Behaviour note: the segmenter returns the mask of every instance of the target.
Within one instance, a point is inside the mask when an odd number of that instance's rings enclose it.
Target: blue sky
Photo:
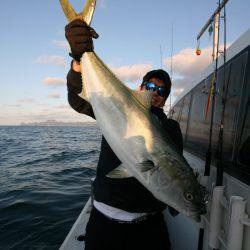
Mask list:
[[[64,35],[64,27],[67,22],[58,1],[45,0],[41,1],[27,0],[23,1],[13,0],[2,0],[1,5],[0,28],[1,34],[0,45],[1,51],[0,84],[0,125],[17,124],[24,122],[37,122],[49,119],[55,119],[63,121],[86,121],[85,116],[78,114],[68,106],[65,79],[71,61],[68,56],[67,45]],[[97,0],[97,6],[92,25],[100,35],[99,39],[95,41],[95,50],[100,56],[126,84],[134,88],[147,71],[154,68],[160,68],[161,63],[160,56],[160,45],[162,49],[164,69],[168,70],[171,45],[171,28],[172,22],[174,27],[174,63],[173,100],[190,83],[190,79],[200,72],[205,66],[211,62],[211,49],[212,41],[206,33],[201,42],[203,50],[202,56],[198,57],[194,55],[196,43],[196,36],[203,25],[211,15],[217,4],[217,0],[206,0],[200,1],[196,0],[184,1],[178,0],[172,1],[164,0],[128,0],[124,1],[114,0]],[[250,0],[230,0],[227,6],[228,30],[228,44],[232,43],[250,27],[249,22]],[[71,0],[72,5],[79,12],[85,3],[81,0]]]

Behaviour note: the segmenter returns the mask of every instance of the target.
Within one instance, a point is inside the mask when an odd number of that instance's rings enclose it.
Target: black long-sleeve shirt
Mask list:
[[[99,201],[111,206],[122,209],[129,212],[154,212],[163,210],[166,206],[165,204],[155,198],[138,180],[133,177],[121,179],[113,179],[105,176],[111,171],[120,165],[122,163],[115,154],[103,136],[102,135],[101,150],[97,168],[97,175],[94,184],[94,196],[95,200]],[[80,73],[75,72],[71,69],[67,76],[68,98],[69,103],[73,109],[80,113],[87,115],[95,119],[94,114],[90,103],[84,100],[78,96],[82,89]],[[181,152],[183,151],[183,144],[181,131],[178,122],[167,118],[162,109],[152,107],[151,112],[157,116],[163,127]]]

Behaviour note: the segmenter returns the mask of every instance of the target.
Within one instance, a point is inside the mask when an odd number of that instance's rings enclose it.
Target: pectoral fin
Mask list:
[[[146,172],[154,168],[155,166],[153,162],[154,161],[148,160],[146,161],[145,161],[139,164],[140,169],[142,172]]]
[[[120,165],[105,176],[108,176],[106,177],[119,179],[122,178],[126,178],[133,177],[127,170],[122,163],[121,165]]]

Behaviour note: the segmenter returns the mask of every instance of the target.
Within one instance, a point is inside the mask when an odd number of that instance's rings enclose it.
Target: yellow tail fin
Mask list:
[[[96,0],[87,0],[85,6],[84,5],[84,10],[80,13],[76,13],[72,6],[69,2],[68,0],[60,0],[61,5],[66,16],[69,22],[70,22],[76,19],[81,19],[85,21],[88,25],[90,25],[92,20],[96,5]]]

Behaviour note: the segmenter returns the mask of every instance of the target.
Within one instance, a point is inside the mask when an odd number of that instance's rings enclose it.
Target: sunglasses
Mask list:
[[[162,86],[158,86],[154,83],[152,82],[149,82],[145,83],[142,85],[146,87],[146,90],[151,91],[157,91],[158,95],[162,97],[166,97],[167,93],[167,92],[166,88]]]

